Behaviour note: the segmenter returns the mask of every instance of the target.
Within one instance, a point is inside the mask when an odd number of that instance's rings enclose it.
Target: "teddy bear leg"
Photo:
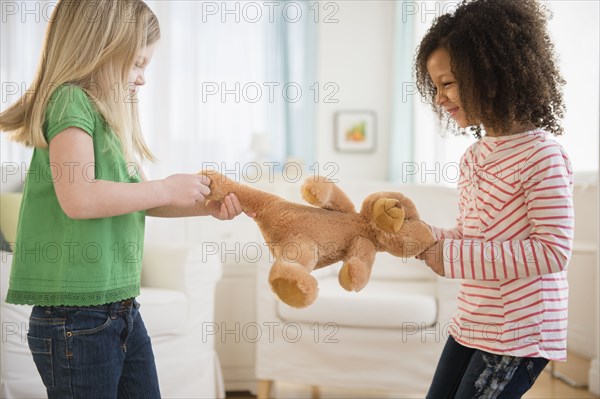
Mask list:
[[[269,275],[269,282],[273,290],[282,301],[290,306],[298,308],[305,307],[313,303],[317,296],[318,292],[317,281],[309,272],[305,267],[298,263],[294,263],[281,259],[277,259],[271,268]]]
[[[358,236],[353,242],[348,252],[347,258],[339,272],[338,277],[339,284],[348,291],[360,291],[368,283],[375,258],[376,248],[370,240],[364,237]]]
[[[354,212],[355,209],[353,204],[344,192],[335,184],[333,182],[322,176],[314,176],[316,177],[306,179],[301,188],[301,191],[303,199],[312,205],[326,209],[341,212]]]

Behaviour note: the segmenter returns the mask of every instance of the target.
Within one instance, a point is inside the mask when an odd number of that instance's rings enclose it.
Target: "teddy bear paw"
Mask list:
[[[324,177],[316,176],[316,177],[307,179],[303,184],[301,188],[301,191],[303,199],[312,205],[320,207],[326,207],[330,203],[333,187],[332,183],[327,181]]]
[[[300,308],[308,306],[314,302],[318,293],[318,284],[316,279],[303,267],[299,264],[276,260],[270,271],[269,280],[272,289],[283,302],[293,307]]]
[[[345,261],[338,275],[339,284],[348,291],[359,291],[367,285],[370,275],[370,268],[367,263],[356,257],[353,257]]]

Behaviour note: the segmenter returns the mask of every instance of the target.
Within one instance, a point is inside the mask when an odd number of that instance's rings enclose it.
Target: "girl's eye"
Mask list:
[[[447,82],[442,84],[444,85],[442,86],[446,87],[454,83],[455,82]]]

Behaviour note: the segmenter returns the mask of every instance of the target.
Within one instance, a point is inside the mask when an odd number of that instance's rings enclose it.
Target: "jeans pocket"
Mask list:
[[[48,338],[37,338],[28,335],[27,339],[29,347],[33,357],[34,362],[39,373],[46,388],[53,388],[55,384],[54,377],[53,362],[52,339]]]
[[[75,336],[91,335],[101,331],[110,326],[113,320],[110,315],[104,312],[80,310],[78,310],[71,314],[66,326],[67,330],[67,338]]]

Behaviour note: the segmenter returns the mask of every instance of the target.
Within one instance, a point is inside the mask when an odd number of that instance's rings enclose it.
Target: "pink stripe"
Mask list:
[[[465,296],[476,298],[489,299],[495,300],[499,300],[501,298],[499,297],[495,297],[477,294],[470,294],[463,291],[461,291],[459,292]]]
[[[568,319],[568,317],[563,317],[565,318],[553,319],[548,319],[544,318],[543,321],[544,322],[560,322],[567,321]]]
[[[541,329],[541,332],[546,332],[550,333],[557,332],[566,332],[568,330],[565,326],[565,328],[553,329]]]
[[[505,293],[505,294],[503,295],[508,296],[524,288],[526,288],[532,285],[541,281],[541,278],[539,277],[529,282],[510,291]]]
[[[561,281],[559,282],[567,281],[567,278],[565,277],[556,277],[542,276],[542,280],[545,281]]]
[[[508,277],[507,266],[507,262],[506,260],[504,246],[501,245],[500,248],[501,248],[502,264],[504,275],[504,279],[507,279]]]
[[[502,284],[499,285],[502,287],[506,287],[504,286],[509,285],[515,282],[520,281],[519,279],[514,279],[507,281],[502,283]]]
[[[472,243],[472,241],[469,246],[470,248],[470,258],[472,278],[475,278],[475,274],[474,255],[474,251]]]
[[[526,212],[523,208],[523,204],[517,208],[513,210],[505,216],[500,219],[494,223],[491,224],[489,228],[490,230],[494,228],[500,224],[505,221],[509,221],[510,218],[515,217],[520,213],[521,213],[526,216]],[[502,209],[507,209],[510,204],[516,199],[520,197],[514,197],[510,202],[505,204]]]
[[[529,277],[530,275],[525,252],[525,251],[522,240],[521,242],[520,240],[519,244],[521,251],[523,259],[524,268],[526,273],[526,276]]]
[[[463,250],[463,245],[460,245],[459,249],[460,255],[460,262],[461,272],[461,276],[463,279],[466,278],[465,271],[464,259]]]
[[[536,343],[532,343],[516,347],[514,347],[503,349],[499,349],[497,348],[484,345],[476,344],[466,341],[461,340],[463,339],[457,339],[457,337],[454,337],[456,341],[467,346],[481,349],[492,352],[499,352],[503,353],[512,352],[535,345],[537,345]]]
[[[566,185],[559,185],[557,186],[552,186],[536,188],[531,191],[534,192],[538,192],[551,190],[558,189],[566,189],[570,188]]]
[[[568,301],[568,297],[566,296],[562,296],[564,297],[552,298],[544,298],[544,302],[561,302]]]
[[[515,312],[529,308],[534,307],[532,306],[538,305],[544,302],[544,300],[542,299],[537,301],[536,301],[518,308],[512,309],[508,311],[505,312],[505,315],[508,315]]]
[[[497,276],[495,260],[494,247],[493,243],[492,241],[491,248],[492,266],[493,275],[493,279],[496,280],[497,280]]]
[[[541,293],[541,289],[536,289],[538,290],[532,291],[515,299],[508,301],[505,302],[505,305],[508,305],[512,303],[517,302],[533,295],[535,295]]]
[[[494,287],[478,285],[466,283],[463,283],[462,286],[465,287],[473,288],[478,289],[485,289],[497,291],[501,291],[499,287]]]
[[[455,277],[454,257],[453,250],[454,245],[450,245],[450,260],[449,258],[451,273],[451,278],[454,279]],[[442,258],[442,262],[444,263],[444,261]],[[442,257],[443,259],[443,256]]]
[[[528,181],[532,181],[537,178],[537,176],[551,169],[558,168],[562,168],[562,165],[554,164],[555,165],[550,165],[544,168],[539,170],[529,177]],[[554,178],[561,177],[559,178],[563,178],[567,177],[562,174],[546,176],[542,179],[545,181]]]
[[[557,242],[548,241],[544,239],[540,238],[537,238],[537,240],[544,243],[548,245],[548,249],[552,250],[552,246],[560,247],[561,248],[568,251],[572,251],[571,250],[570,246],[563,245]],[[557,259],[557,263],[559,263],[558,261],[558,257]]]
[[[468,301],[465,299],[461,297],[458,297],[458,300],[470,305],[477,307],[485,307],[494,308],[503,309],[503,307],[502,305],[484,304],[478,304]]]
[[[517,261],[516,259],[512,244],[509,246],[512,257],[515,276],[517,278],[519,278],[519,275],[517,265]]]
[[[491,242],[492,241],[496,239],[507,231],[516,224],[524,220],[527,216],[528,215],[524,213],[517,219],[507,226],[502,230],[490,238]]]
[[[482,270],[483,280],[486,280],[486,270],[484,256],[484,250],[482,247],[480,250],[480,265]]]
[[[536,265],[536,270],[538,275],[541,275],[541,272],[537,256],[535,248],[533,248],[533,242],[532,245],[532,251],[534,259],[535,267]]]
[[[550,224],[537,224],[536,228],[544,227],[557,228],[559,229],[574,230],[573,226],[562,225]]]
[[[565,209],[573,209],[573,207],[568,205],[564,205],[558,206],[559,205],[555,206],[547,206],[533,207],[529,208],[530,211],[539,210],[546,210]]]
[[[504,316],[505,315],[495,314],[491,314],[476,312],[472,312],[466,309],[459,306],[458,309],[461,310],[466,313],[473,316],[479,316],[497,318],[503,318]]]

